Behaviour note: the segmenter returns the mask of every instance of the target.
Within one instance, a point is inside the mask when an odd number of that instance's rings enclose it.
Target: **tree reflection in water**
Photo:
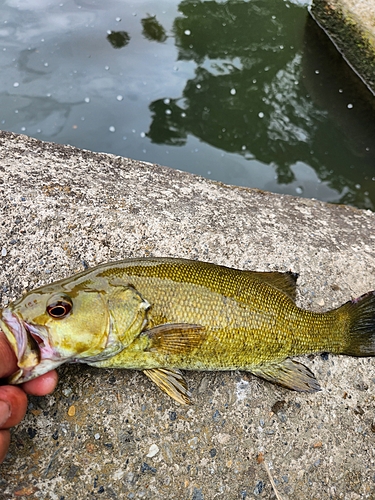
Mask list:
[[[292,167],[298,162],[303,162],[315,169],[320,181],[327,181],[330,187],[345,194],[347,203],[358,197],[358,190],[344,173],[351,168],[352,156],[342,155],[342,176],[332,171],[328,163],[332,147],[324,138],[326,130],[332,128],[328,106],[318,107],[313,103],[304,83],[307,78],[310,86],[316,74],[304,71],[304,54],[299,48],[304,37],[311,51],[311,37],[305,31],[317,29],[308,20],[307,25],[300,15],[308,15],[301,8],[287,2],[266,2],[262,0],[247,2],[226,2],[185,0],[178,5],[182,16],[175,19],[173,29],[179,60],[195,61],[195,77],[187,82],[181,97],[166,96],[151,103],[152,122],[147,135],[154,143],[180,146],[185,144],[190,134],[217,148],[265,163],[274,165],[279,185],[294,182],[295,177]],[[284,16],[286,8],[290,9],[289,15],[295,15],[296,22],[293,29],[285,30],[278,20]],[[356,205],[361,204],[361,200],[356,199]]]

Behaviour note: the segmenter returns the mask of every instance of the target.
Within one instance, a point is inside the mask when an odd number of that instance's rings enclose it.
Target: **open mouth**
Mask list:
[[[1,313],[0,320],[0,328],[4,333],[16,356],[19,369],[8,378],[8,383],[13,384],[19,384],[32,379],[48,371],[57,365],[61,364],[62,360],[56,361],[59,357],[49,344],[47,330],[43,327],[36,327],[26,323],[8,309],[4,309]]]

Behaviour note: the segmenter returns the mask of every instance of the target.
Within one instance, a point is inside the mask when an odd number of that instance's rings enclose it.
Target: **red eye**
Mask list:
[[[72,303],[69,301],[64,301],[66,300],[62,301],[58,301],[47,306],[47,313],[52,317],[57,319],[61,319],[65,317],[71,312],[72,308]]]

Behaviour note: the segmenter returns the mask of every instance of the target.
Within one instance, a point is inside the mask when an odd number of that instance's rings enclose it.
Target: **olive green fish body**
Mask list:
[[[291,273],[262,273],[238,270],[207,263],[180,259],[152,258],[148,259],[132,259],[103,265],[31,292],[3,313],[0,325],[18,353],[20,371],[13,381],[18,383],[35,376],[54,362],[56,366],[65,361],[78,361],[101,367],[140,369],[159,386],[178,401],[188,403],[190,396],[180,370],[247,370],[266,379],[292,389],[310,391],[320,388],[309,368],[288,358],[298,355],[319,352],[358,355],[374,355],[375,296],[372,291],[356,301],[350,301],[339,308],[323,313],[311,312],[297,307],[294,301],[296,290],[296,276]],[[27,347],[20,348],[14,340],[18,328],[18,337],[27,336]],[[40,350],[40,362],[36,366],[35,355]],[[38,347],[32,344],[30,336],[37,341]]]

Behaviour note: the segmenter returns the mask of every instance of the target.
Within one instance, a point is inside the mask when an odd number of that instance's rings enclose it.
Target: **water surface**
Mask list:
[[[47,140],[171,166],[225,182],[354,205],[363,208],[375,208],[375,99],[346,65],[308,15],[306,4],[277,0],[225,1],[171,0],[152,1],[84,0],[55,2],[44,0],[4,0],[2,4],[2,21],[0,25],[0,128]]]

